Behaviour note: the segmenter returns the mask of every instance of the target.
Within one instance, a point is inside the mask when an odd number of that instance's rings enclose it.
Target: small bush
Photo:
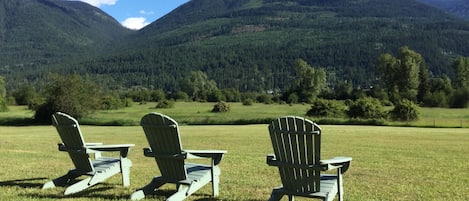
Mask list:
[[[450,107],[453,108],[467,108],[469,104],[469,89],[465,88],[460,88],[455,91],[451,99],[451,103]]]
[[[253,105],[254,101],[252,99],[248,98],[246,99],[244,99],[242,103],[242,104],[246,106],[250,106]]]
[[[225,102],[221,101],[214,105],[214,106],[212,110],[212,112],[229,112],[230,110],[231,109],[229,104]]]
[[[108,110],[116,110],[122,108],[124,108],[126,104],[125,101],[125,99],[121,99],[120,97],[109,95],[107,95],[103,97],[101,101],[101,108],[99,109]]]
[[[260,95],[256,97],[257,102],[267,104],[272,104],[273,102],[272,97],[270,95],[266,94],[260,94]]]
[[[311,108],[307,111],[306,115],[309,116],[330,117],[340,117],[344,115],[345,111],[345,107],[344,103],[334,100],[316,99],[318,100],[313,101],[312,104]]]
[[[175,102],[173,101],[168,100],[164,100],[159,102],[158,103],[155,108],[173,108],[175,104]]]
[[[295,104],[299,102],[299,97],[296,93],[292,93],[288,96],[287,103],[291,104]]]
[[[369,97],[364,97],[366,98],[361,98],[349,104],[349,110],[347,111],[347,115],[351,118],[376,119],[380,119],[383,118],[385,114],[383,104],[377,99]]]
[[[390,117],[392,120],[401,121],[414,121],[419,119],[419,108],[416,104],[409,100],[405,99],[395,104],[394,109],[389,112]]]

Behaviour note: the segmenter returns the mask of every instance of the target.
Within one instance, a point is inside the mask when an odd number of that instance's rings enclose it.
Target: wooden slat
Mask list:
[[[320,171],[318,171],[306,168],[300,168],[312,164],[319,164],[320,156],[320,128],[310,121],[305,119],[291,116],[287,116],[273,121],[269,126],[269,131],[275,155],[277,160],[282,163],[289,163],[293,166],[279,166],[279,170],[282,182],[285,189],[299,193],[310,193],[320,191]]]
[[[179,131],[177,122],[167,116],[154,113],[151,113],[144,116],[141,121],[141,124],[145,134],[148,142],[151,148],[153,153],[157,154],[166,155],[174,155],[183,153],[182,147],[180,141]],[[185,180],[187,177],[187,173],[184,167],[184,160],[176,158],[175,159],[163,158],[154,158],[157,164],[163,177],[168,179],[172,181]]]
[[[71,149],[81,149],[85,147],[85,143],[78,123],[75,119],[68,115],[63,113],[57,112],[52,117],[52,122],[54,126],[58,132],[61,139],[65,146]],[[83,153],[75,153],[69,152],[69,155],[75,167],[79,170],[85,172],[93,172],[94,168],[90,159],[90,155]]]

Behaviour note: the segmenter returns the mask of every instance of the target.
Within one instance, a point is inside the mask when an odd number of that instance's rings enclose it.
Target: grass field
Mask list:
[[[145,114],[155,111],[171,116],[181,124],[203,125],[228,124],[264,124],[277,117],[287,115],[305,116],[307,110],[311,108],[309,104],[296,104],[292,105],[284,104],[255,104],[251,106],[244,106],[240,103],[229,103],[231,106],[231,111],[227,113],[213,113],[209,111],[213,108],[214,103],[184,102],[177,102],[174,108],[166,109],[155,109],[156,103],[139,104],[135,103],[132,107],[115,110],[98,111],[88,117],[81,120],[82,124],[101,125],[137,125],[141,117]],[[420,120],[411,122],[392,122],[380,120],[384,125],[401,126],[434,127],[460,127],[469,128],[469,109],[427,108],[421,108]],[[0,125],[28,125],[35,113],[23,106],[9,106],[10,112],[0,113]],[[326,119],[310,117],[316,121],[337,124],[348,124],[350,119]],[[362,123],[367,121],[358,121],[358,124]]]
[[[439,200],[469,200],[469,162],[469,128],[429,128],[362,126],[339,126],[323,125],[322,158],[326,158],[343,155],[353,157],[352,166],[344,176],[345,199],[358,201],[405,200],[420,200],[424,201]],[[120,143],[136,143],[129,156],[134,165],[131,170],[131,185],[128,189],[121,186],[120,177],[116,176],[75,196],[63,197],[63,188],[41,191],[40,186],[50,179],[64,174],[72,165],[66,153],[57,151],[58,135],[52,126],[26,126],[24,127],[0,127],[0,200],[126,200],[133,191],[149,182],[152,177],[159,174],[153,159],[143,157],[142,148],[147,146],[142,129],[137,126],[116,127],[98,126],[82,126],[84,137],[89,142],[103,142],[107,144]],[[267,200],[272,188],[279,185],[279,177],[276,169],[265,164],[265,155],[272,152],[266,125],[228,126],[181,126],[181,138],[185,149],[221,149],[229,151],[220,165],[222,170],[219,199],[210,199],[211,189],[207,186],[187,200]],[[163,200],[164,196],[157,196],[151,200]]]

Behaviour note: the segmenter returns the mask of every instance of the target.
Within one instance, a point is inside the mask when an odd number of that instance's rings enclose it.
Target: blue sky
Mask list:
[[[133,29],[140,29],[168,13],[179,6],[189,1],[190,0],[78,0],[84,2],[85,2],[101,9],[105,12],[112,16],[123,25],[128,28]]]

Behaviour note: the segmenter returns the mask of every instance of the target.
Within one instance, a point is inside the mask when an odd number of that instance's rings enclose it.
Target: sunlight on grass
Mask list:
[[[469,154],[469,129],[453,128],[419,128],[362,126],[327,126],[323,127],[322,159],[338,156],[353,156],[352,166],[344,176],[345,194],[346,200],[426,200],[469,200],[469,174],[466,161]],[[136,143],[129,156],[134,165],[131,170],[131,187],[123,188],[119,176],[115,176],[103,183],[75,196],[62,198],[63,188],[40,191],[40,186],[48,180],[66,173],[72,166],[66,153],[57,151],[57,143],[61,140],[52,126],[30,126],[28,127],[0,127],[0,158],[3,162],[0,166],[0,199],[6,200],[125,200],[136,189],[148,183],[152,177],[158,175],[158,169],[153,159],[144,157],[141,148],[148,146],[141,127],[135,126],[128,127],[82,126],[86,142],[102,142],[106,144],[125,143]],[[280,185],[280,180],[276,169],[265,164],[265,155],[272,152],[267,125],[250,125],[246,126],[181,126],[181,138],[184,149],[220,149],[228,151],[220,166],[222,170],[219,200],[267,200],[273,187]],[[187,200],[197,200],[210,198],[211,192],[210,187],[205,187]],[[154,200],[163,200],[164,196],[156,196]],[[165,189],[170,189],[174,186],[166,186]]]

